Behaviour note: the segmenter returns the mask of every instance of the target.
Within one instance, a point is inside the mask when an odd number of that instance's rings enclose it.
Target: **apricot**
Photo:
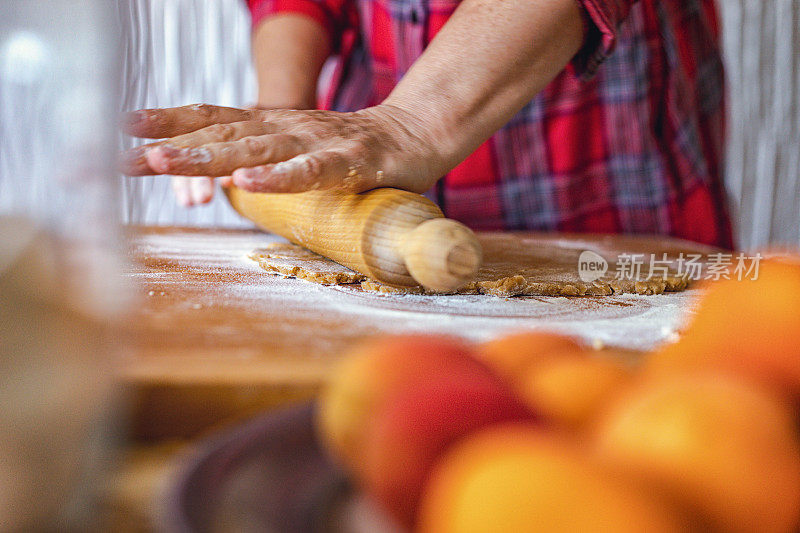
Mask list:
[[[617,533],[662,532],[687,531],[686,526],[675,510],[628,485],[624,480],[602,469],[584,452],[569,442],[530,425],[515,424],[490,428],[466,438],[444,455],[436,465],[424,490],[419,509],[418,529],[419,533],[501,533],[539,531],[572,533],[585,531]]]
[[[573,339],[569,337],[553,333],[531,331],[512,334],[489,341],[477,347],[476,356],[509,382],[513,383],[526,374],[532,367],[557,358],[582,355],[584,351],[583,346]]]
[[[723,280],[709,285],[700,303],[695,316],[678,342],[663,347],[646,360],[645,371],[649,374],[658,374],[711,369],[745,377],[800,399],[800,264],[788,259],[771,259],[760,262],[758,280]]]
[[[528,405],[534,408],[546,419],[564,428],[576,431],[582,431],[590,428],[598,412],[634,380],[633,370],[607,351],[603,356],[589,356],[582,358],[567,357],[552,361],[534,369],[521,379],[517,388],[520,395]]]
[[[411,528],[423,484],[437,457],[455,441],[474,431],[492,424],[516,420],[533,420],[534,416],[501,380],[488,371],[482,373],[460,374],[446,374],[411,385],[393,394],[382,406],[367,425],[363,439],[362,467],[359,472],[365,488],[401,524]]]
[[[800,445],[791,415],[785,402],[748,382],[727,376],[697,375],[679,375],[644,381],[619,398],[599,422],[595,443],[598,456],[603,462],[637,478],[705,519],[705,530],[727,532],[793,532],[800,524]]]
[[[353,469],[357,469],[360,464],[362,432],[379,405],[394,392],[426,377],[477,372],[483,374],[488,370],[484,365],[472,357],[470,347],[463,342],[450,337],[427,335],[408,335],[404,336],[388,336],[366,341],[345,354],[340,362],[333,370],[329,379],[320,396],[316,418],[317,432],[323,445],[341,462]]]

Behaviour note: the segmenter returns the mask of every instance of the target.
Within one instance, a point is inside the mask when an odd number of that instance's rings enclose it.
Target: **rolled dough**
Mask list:
[[[366,277],[322,256],[316,254],[300,246],[288,243],[272,243],[265,248],[254,250],[249,257],[259,263],[262,268],[269,272],[286,277],[293,277],[327,285],[356,283],[366,279]]]
[[[690,283],[686,276],[677,274],[674,263],[684,250],[675,248],[674,241],[667,247],[657,238],[650,239],[616,236],[546,236],[534,237],[509,233],[483,233],[478,236],[484,251],[484,263],[475,280],[460,290],[458,294],[483,294],[501,297],[524,295],[555,296],[604,296],[627,293],[651,295],[685,290]],[[421,287],[399,288],[384,285],[297,245],[285,243],[274,243],[265,248],[254,250],[249,256],[263,268],[273,274],[302,279],[325,285],[360,283],[362,290],[384,294],[432,294]],[[594,251],[608,262],[608,270],[605,275],[593,282],[585,282],[580,279],[578,267],[579,257],[584,250]],[[661,262],[665,255],[670,262],[666,277],[662,271],[656,271],[650,277],[650,256]],[[620,265],[622,254],[639,258],[641,264],[638,273]]]

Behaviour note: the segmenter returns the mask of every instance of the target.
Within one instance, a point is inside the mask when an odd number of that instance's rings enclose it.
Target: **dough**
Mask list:
[[[501,297],[524,295],[557,296],[605,296],[624,293],[650,295],[685,290],[689,284],[688,277],[675,273],[674,260],[685,250],[675,246],[681,242],[659,238],[642,238],[617,236],[573,237],[504,233],[480,233],[478,237],[484,251],[484,263],[475,280],[459,291],[460,294],[483,294]],[[275,243],[266,248],[255,250],[249,256],[268,272],[290,277],[294,277],[326,285],[360,283],[362,290],[386,294],[433,294],[421,287],[405,288],[391,287],[370,279],[332,261],[293,244]],[[608,272],[593,283],[581,281],[578,270],[578,258],[584,250],[591,250],[608,261]],[[623,270],[626,275],[618,277],[620,254],[640,254],[641,258],[640,273],[636,276],[630,275],[630,270]],[[659,270],[648,280],[650,255],[661,261],[665,252],[672,263],[666,276]]]
[[[325,285],[344,284],[356,283],[366,279],[366,277],[315,253],[297,245],[286,243],[272,243],[265,248],[255,250],[248,256],[259,263],[261,267],[269,272],[287,277],[293,277],[306,280]]]

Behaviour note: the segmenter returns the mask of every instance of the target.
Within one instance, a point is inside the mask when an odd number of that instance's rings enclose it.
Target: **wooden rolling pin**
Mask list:
[[[228,199],[235,210],[264,230],[277,234],[380,282],[397,287],[410,287],[420,285],[431,290],[444,292],[456,290],[473,279],[482,263],[482,249],[472,231],[462,224],[446,218],[435,204],[421,195],[390,188],[381,188],[360,194],[320,191],[292,194],[270,194],[250,193],[231,186],[227,191]]]

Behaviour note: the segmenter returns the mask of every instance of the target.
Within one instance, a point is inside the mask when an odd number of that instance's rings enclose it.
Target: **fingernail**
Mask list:
[[[176,198],[179,204],[183,207],[192,207],[192,200],[190,196],[189,192],[186,187],[181,187],[174,190]]]
[[[211,200],[213,191],[211,179],[207,178],[193,178],[191,184],[191,190],[194,203],[201,204],[207,203]]]

